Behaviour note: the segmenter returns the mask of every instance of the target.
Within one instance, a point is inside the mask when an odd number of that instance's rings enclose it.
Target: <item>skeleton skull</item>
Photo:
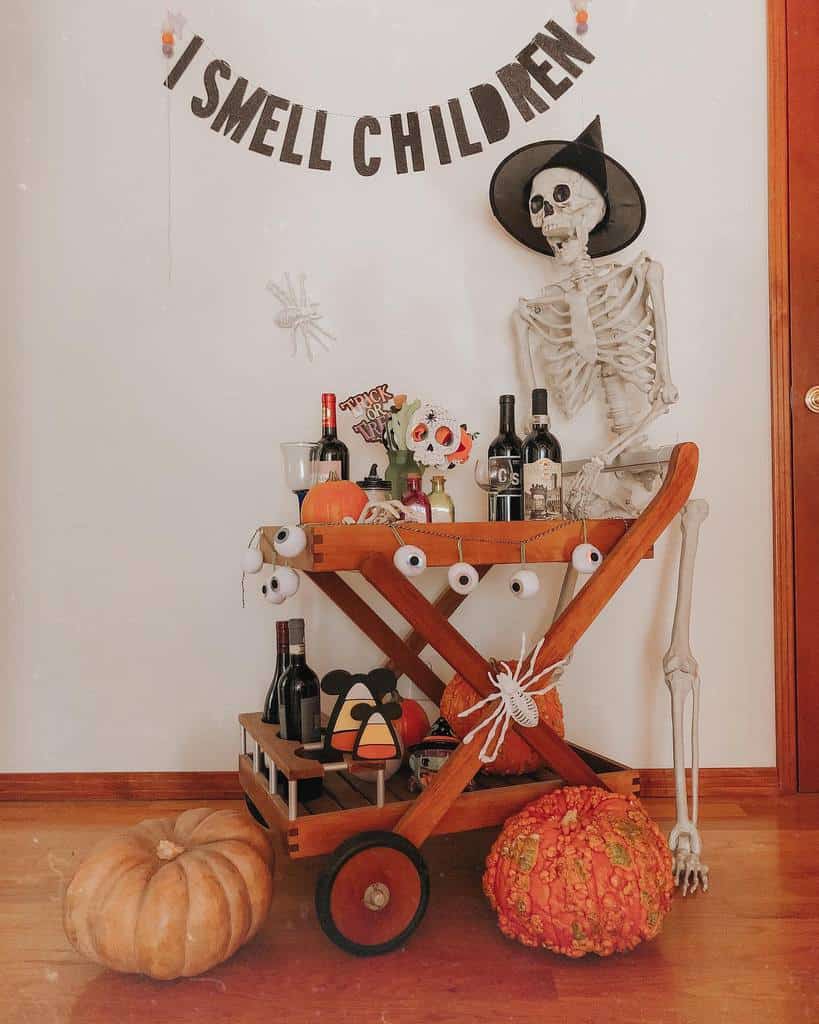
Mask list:
[[[531,224],[540,230],[561,262],[574,260],[586,250],[589,235],[606,214],[606,202],[598,188],[587,178],[578,172],[569,168],[549,167],[539,172],[532,180],[529,201],[529,211]]]
[[[407,427],[406,436],[407,447],[414,452],[414,457],[421,465],[439,468],[445,467],[460,444],[461,434],[460,424],[446,410],[434,405],[424,404],[412,416]]]

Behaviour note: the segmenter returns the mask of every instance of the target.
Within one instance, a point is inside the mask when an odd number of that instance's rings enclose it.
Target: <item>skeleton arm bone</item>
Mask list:
[[[525,300],[521,299],[517,310],[512,317],[519,362],[530,389],[543,386],[537,371],[530,335],[530,326],[525,315]]]
[[[679,394],[671,378],[668,344],[668,328],[663,280],[664,272],[661,262],[650,260],[646,278],[654,314],[655,329],[656,363],[657,369],[655,387],[664,404],[669,407],[678,401]]]

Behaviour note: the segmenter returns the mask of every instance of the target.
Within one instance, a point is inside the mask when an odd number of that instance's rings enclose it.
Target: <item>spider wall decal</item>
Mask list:
[[[319,303],[309,301],[306,286],[306,275],[300,274],[298,278],[298,295],[289,274],[284,273],[284,285],[280,285],[273,281],[269,281],[266,287],[280,303],[281,307],[274,321],[281,329],[290,329],[292,345],[291,355],[296,357],[299,347],[299,340],[303,341],[308,360],[312,363],[314,344],[320,345],[325,351],[330,351],[326,339],[335,340],[335,336],[317,322],[325,316],[319,310]]]
[[[514,672],[506,662],[499,662],[502,671],[487,674],[497,691],[460,713],[459,717],[466,717],[495,701],[499,701],[498,706],[463,738],[464,745],[470,743],[481,729],[491,726],[479,755],[481,763],[490,763],[495,760],[502,746],[512,719],[520,725],[531,728],[537,725],[539,720],[539,710],[533,698],[544,694],[557,685],[560,678],[560,672],[548,686],[533,691],[532,686],[545,676],[564,666],[568,659],[563,659],[548,666],[534,676],[537,659],[546,638],[538,643],[531,656],[528,667],[524,667],[527,636],[523,634],[519,660]]]

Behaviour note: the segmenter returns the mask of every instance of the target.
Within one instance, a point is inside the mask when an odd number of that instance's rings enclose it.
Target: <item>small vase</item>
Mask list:
[[[413,453],[408,450],[390,450],[388,454],[389,464],[384,476],[390,484],[391,494],[394,500],[401,501],[403,495],[407,489],[407,475],[413,473],[417,474],[423,478],[426,467],[420,465],[414,460]]]

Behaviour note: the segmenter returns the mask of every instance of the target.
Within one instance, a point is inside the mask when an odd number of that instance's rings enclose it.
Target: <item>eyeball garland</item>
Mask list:
[[[421,575],[427,567],[426,555],[423,550],[415,546],[403,544],[393,554],[393,562],[396,568],[406,577],[413,577]]]
[[[271,580],[269,579],[261,585],[260,590],[263,598],[269,603],[276,605],[284,603],[286,597],[278,587],[271,586]]]
[[[282,594],[285,599],[294,596],[299,589],[300,581],[298,573],[290,567],[283,566],[275,568],[269,579],[268,584],[271,590],[274,590]]]
[[[305,531],[299,526],[286,525],[279,528],[275,535],[273,545],[276,554],[285,558],[294,558],[301,554],[307,547],[307,537]]]
[[[528,599],[533,597],[539,592],[540,586],[540,582],[536,573],[531,570],[525,569],[521,569],[512,576],[509,582],[509,588],[513,595],[520,599]]]
[[[461,561],[449,566],[448,575],[448,582],[451,589],[457,593],[463,595],[469,594],[477,587],[480,578],[475,567],[465,562]]]
[[[599,549],[595,546],[589,543],[581,543],[575,547],[572,553],[572,565],[577,572],[584,574],[592,574],[602,564],[603,556]]]

